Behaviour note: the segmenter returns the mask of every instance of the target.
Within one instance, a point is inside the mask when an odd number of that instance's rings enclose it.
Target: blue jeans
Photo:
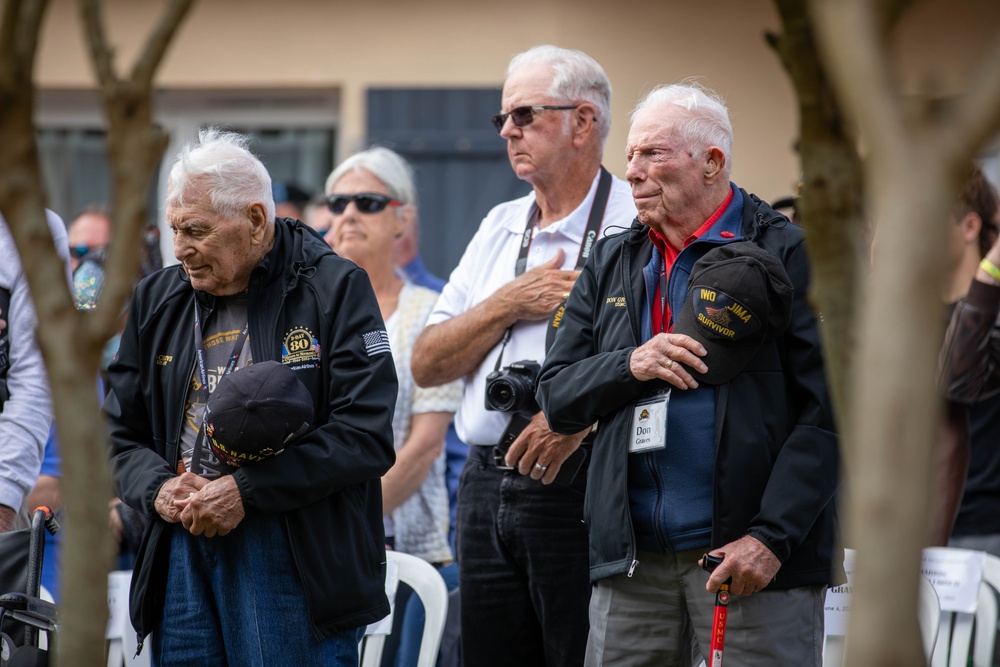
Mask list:
[[[303,586],[297,575],[282,517],[277,515],[247,516],[228,536],[209,538],[192,536],[179,523],[171,527],[170,556],[162,621],[152,634],[152,665],[165,667],[213,665],[239,667],[256,667],[321,665],[357,667],[359,643],[364,627],[338,633],[319,643],[312,633]]]
[[[588,612],[590,595],[588,535],[583,519],[583,503],[587,469],[582,469],[571,487],[544,485],[515,471],[501,471],[491,464],[492,447],[473,446],[462,474],[457,515],[459,578],[463,664],[473,667],[534,667],[579,667],[583,664],[589,626]]]

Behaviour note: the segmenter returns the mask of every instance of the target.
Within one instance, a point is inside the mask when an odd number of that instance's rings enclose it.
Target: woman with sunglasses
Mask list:
[[[399,383],[393,422],[396,462],[382,480],[387,543],[398,551],[415,555],[437,567],[451,590],[457,585],[457,571],[448,541],[449,505],[445,481],[443,443],[448,426],[462,398],[459,381],[433,388],[418,388],[411,377],[410,362],[412,347],[436,301],[438,293],[408,282],[392,261],[394,243],[412,225],[416,214],[414,177],[411,166],[400,156],[387,148],[377,147],[356,154],[341,163],[327,179],[325,191],[333,220],[324,238],[338,254],[356,263],[368,273],[384,318]],[[406,607],[396,665],[415,664],[422,620],[412,630],[413,604]],[[411,631],[417,641],[407,641]]]

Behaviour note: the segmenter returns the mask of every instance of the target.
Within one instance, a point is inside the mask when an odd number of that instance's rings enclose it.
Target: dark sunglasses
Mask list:
[[[359,212],[366,214],[374,214],[382,211],[388,206],[402,206],[403,203],[391,197],[376,193],[361,193],[353,195],[335,194],[328,195],[326,199],[329,210],[338,215],[345,211],[349,203],[353,201]]]
[[[506,113],[500,113],[492,117],[491,121],[499,134],[501,132],[509,115],[512,119],[513,123],[516,127],[524,127],[532,123],[537,112],[544,110],[572,110],[576,109],[581,105],[533,105],[517,107]]]
[[[82,259],[92,252],[100,250],[103,247],[96,247],[92,248],[88,246],[75,246],[70,248],[70,256],[75,259]]]

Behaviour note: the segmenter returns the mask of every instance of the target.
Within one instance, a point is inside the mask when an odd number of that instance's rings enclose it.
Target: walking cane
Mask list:
[[[711,646],[708,658],[708,667],[722,667],[728,609],[730,578],[722,584],[716,594],[713,617]],[[712,556],[706,553],[702,559],[702,566],[705,571],[712,572],[722,563],[724,557]]]

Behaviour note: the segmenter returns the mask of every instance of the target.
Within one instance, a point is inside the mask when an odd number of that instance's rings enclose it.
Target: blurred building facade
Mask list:
[[[781,27],[772,0],[661,1],[538,0],[524,5],[443,0],[376,0],[364,3],[317,0],[200,0],[169,51],[158,76],[157,116],[172,138],[163,164],[204,125],[219,124],[255,135],[254,148],[275,177],[318,192],[336,161],[375,142],[395,148],[415,163],[420,191],[422,249],[430,269],[443,276],[452,270],[481,218],[495,204],[529,190],[510,174],[504,144],[488,121],[499,110],[500,88],[510,56],[539,43],[551,43],[586,51],[605,67],[614,87],[612,130],[606,146],[606,166],[623,176],[629,111],[642,94],[657,84],[694,78],[722,93],[731,110],[735,134],[733,179],[770,201],[791,193],[798,179],[797,106],[792,86],[763,34]],[[41,89],[37,104],[39,136],[52,207],[67,220],[82,206],[107,200],[102,120],[75,0],[51,0],[36,68]],[[960,93],[973,66],[1000,25],[1000,4],[993,0],[932,0],[908,14],[891,46],[905,66],[898,74],[909,90],[932,88],[943,95]],[[130,65],[166,2],[162,0],[105,0],[104,10],[119,72]],[[998,176],[997,146],[986,148],[981,159],[994,182]],[[163,170],[150,196],[151,203],[162,202]],[[165,254],[170,259],[169,234],[163,234]]]

